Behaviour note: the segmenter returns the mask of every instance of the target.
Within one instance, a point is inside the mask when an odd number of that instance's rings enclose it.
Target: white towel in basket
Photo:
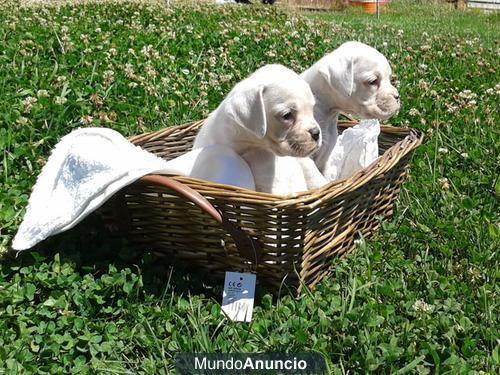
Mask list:
[[[338,138],[334,148],[331,153],[325,167],[324,176],[328,181],[332,181],[350,177],[356,172],[368,166],[379,157],[378,152],[378,137],[380,133],[380,125],[378,120],[374,119],[372,120],[361,120],[359,124],[351,128],[346,129]]]
[[[187,176],[204,179],[217,183],[234,185],[254,190],[255,186],[251,172],[246,162],[230,149],[219,146],[211,146],[189,152],[168,162],[132,144],[116,131],[104,128],[82,128],[74,131],[62,138],[53,151],[38,177],[32,192],[25,215],[12,244],[12,248],[19,251],[29,249],[48,237],[72,228],[78,223],[108,200],[114,193],[143,176],[149,174],[169,174]]]

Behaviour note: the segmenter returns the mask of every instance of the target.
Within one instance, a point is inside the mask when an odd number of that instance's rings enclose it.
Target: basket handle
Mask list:
[[[222,227],[232,238],[240,255],[257,265],[262,259],[262,254],[261,247],[258,241],[250,236],[243,230],[228,220],[226,216],[219,210],[214,207],[205,197],[193,189],[186,185],[167,177],[159,175],[146,175],[139,179],[139,182],[156,185],[166,188],[175,192],[189,201],[193,203],[219,223]]]

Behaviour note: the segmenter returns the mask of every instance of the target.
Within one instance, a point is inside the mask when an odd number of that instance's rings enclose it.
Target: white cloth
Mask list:
[[[62,138],[53,151],[38,177],[32,192],[25,215],[12,244],[12,248],[19,251],[28,249],[50,236],[70,229],[103,204],[115,193],[125,186],[145,175],[154,173],[180,175],[206,179],[217,183],[234,185],[254,190],[255,186],[251,172],[244,160],[227,147],[212,146],[192,151],[168,162],[132,144],[116,131],[104,128],[86,128],[76,130]]]
[[[324,175],[328,181],[332,181],[349,177],[359,170],[368,166],[379,157],[378,152],[378,137],[380,133],[380,126],[378,120],[362,120],[359,124],[351,128],[346,129],[338,138],[334,148],[326,164]]]

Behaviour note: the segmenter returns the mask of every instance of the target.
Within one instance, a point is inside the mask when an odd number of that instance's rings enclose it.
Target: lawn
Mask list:
[[[21,1],[0,0],[0,254],[0,373],[90,373],[165,374],[172,371],[176,352],[215,352],[314,351],[324,354],[330,373],[496,373],[500,370],[498,302],[499,197],[500,191],[498,106],[500,94],[499,56],[500,24],[498,14],[456,10],[424,1],[394,1],[379,20],[351,9],[343,12],[304,14],[275,7],[220,7],[204,5],[165,7],[159,4],[115,3],[20,7]],[[135,254],[123,240],[107,237],[97,218],[92,218],[71,231],[47,241],[40,249],[15,257],[6,253],[23,215],[31,188],[52,148],[65,133],[82,126],[106,126],[130,135],[202,118],[215,107],[234,84],[265,63],[283,63],[299,72],[346,40],[359,40],[377,47],[391,61],[403,108],[391,124],[418,128],[425,133],[425,142],[415,153],[409,178],[400,194],[394,217],[384,223],[377,237],[361,243],[357,252],[334,262],[331,277],[299,297],[262,295],[255,310],[252,324],[230,323],[221,315],[219,290],[186,287],[198,277],[149,254]]]

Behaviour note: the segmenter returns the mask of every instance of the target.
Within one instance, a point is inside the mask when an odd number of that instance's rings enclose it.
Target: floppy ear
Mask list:
[[[349,57],[339,56],[339,54],[332,54],[332,56],[321,65],[318,70],[321,75],[327,82],[331,88],[337,91],[343,96],[350,97],[352,94],[354,82],[353,69],[353,58]]]
[[[228,98],[228,102],[226,105],[226,110],[229,116],[239,125],[247,129],[261,139],[265,136],[267,129],[267,121],[263,97],[264,85],[258,85],[258,86],[238,91],[234,93]]]

